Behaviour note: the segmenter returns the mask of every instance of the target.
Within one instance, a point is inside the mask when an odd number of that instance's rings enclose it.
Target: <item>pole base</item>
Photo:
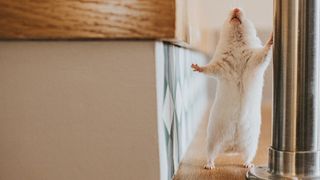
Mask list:
[[[268,170],[267,166],[258,166],[253,168],[252,168],[247,172],[246,177],[247,180],[301,180],[305,179],[310,180],[319,180],[320,178],[320,177],[288,177],[271,174]]]
[[[279,174],[283,175],[283,174],[290,177],[292,176],[299,177],[319,177],[320,175],[320,151],[287,151],[277,150],[271,147],[269,149],[269,162],[268,167],[270,171],[274,174]]]
[[[256,166],[258,167],[254,167],[249,170],[246,175],[246,179],[249,180],[269,180],[276,179],[276,177],[272,175],[272,174],[268,172],[268,170],[267,166]]]

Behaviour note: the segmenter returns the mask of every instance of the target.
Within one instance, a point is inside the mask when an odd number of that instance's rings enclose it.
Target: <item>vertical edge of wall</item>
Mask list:
[[[188,18],[187,9],[187,1],[181,0],[175,0],[175,37],[177,42],[183,42],[188,44],[189,43],[188,38],[188,25],[187,23],[188,21],[187,16]]]
[[[159,167],[160,175],[160,180],[168,180],[168,166],[166,161],[165,158],[167,158],[165,144],[165,137],[164,130],[164,125],[162,119],[162,111],[164,91],[164,87],[163,86],[165,77],[164,66],[164,61],[165,57],[164,52],[164,46],[163,42],[156,42],[154,51],[155,55],[155,62],[156,78],[156,82],[157,104],[157,115],[158,137],[159,159],[159,163],[160,169]]]
[[[1,144],[0,153],[0,179],[11,180],[22,179],[45,180],[68,180],[72,179],[83,180],[94,179],[98,180],[107,179],[149,179],[155,180],[160,178],[157,122],[154,42],[148,41],[67,42],[63,41],[55,42],[10,42],[0,41],[0,140]]]

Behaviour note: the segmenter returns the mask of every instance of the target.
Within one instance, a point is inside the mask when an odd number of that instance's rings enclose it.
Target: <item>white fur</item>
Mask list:
[[[256,36],[256,31],[253,25],[244,15],[242,11],[238,12],[238,17],[241,21],[241,24],[230,20],[236,13],[232,10],[222,29],[219,42],[214,56],[210,63],[202,68],[193,64],[195,71],[203,72],[208,75],[213,76],[217,79],[218,83],[216,98],[211,109],[207,132],[207,142],[208,164],[204,167],[211,170],[214,166],[214,161],[218,154],[226,152],[239,153],[243,155],[245,167],[252,167],[251,163],[256,153],[260,131],[261,117],[261,105],[263,82],[263,75],[270,61],[270,51],[272,43],[272,37],[265,46],[262,46],[260,39]]]

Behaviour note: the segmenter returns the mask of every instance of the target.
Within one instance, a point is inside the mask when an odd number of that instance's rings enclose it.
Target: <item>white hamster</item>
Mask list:
[[[264,73],[271,59],[271,48],[273,44],[273,34],[263,47],[260,40],[257,36],[254,25],[246,18],[242,10],[234,7],[224,24],[221,32],[219,42],[214,57],[208,65],[202,67],[192,63],[193,70],[207,75],[216,77],[218,84],[216,98],[211,109],[207,132],[207,145],[208,161],[204,168],[209,169],[214,168],[214,161],[219,153],[242,153],[244,160],[244,167],[248,168],[253,166],[252,161],[255,156],[257,148],[260,133],[261,115],[261,104]]]

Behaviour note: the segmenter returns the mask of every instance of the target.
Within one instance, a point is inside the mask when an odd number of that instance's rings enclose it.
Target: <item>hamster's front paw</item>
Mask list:
[[[199,64],[193,64],[192,63],[191,68],[194,70],[192,71],[203,72],[203,68],[199,66],[197,65]]]
[[[204,167],[204,169],[210,170],[215,168],[214,163],[212,162],[208,162]]]
[[[273,39],[273,33],[271,33],[269,39],[267,43],[269,46],[273,45],[274,40]]]
[[[246,162],[242,165],[246,168],[253,168],[254,166],[254,164],[250,162]]]

